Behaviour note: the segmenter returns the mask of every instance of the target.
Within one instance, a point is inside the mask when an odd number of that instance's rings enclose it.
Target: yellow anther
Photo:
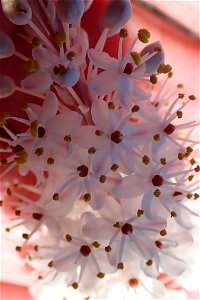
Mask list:
[[[29,239],[29,235],[27,233],[23,233],[22,235],[23,239],[28,240]]]
[[[139,53],[137,52],[131,52],[130,54],[136,66],[137,65],[138,66],[141,62],[141,57]]]
[[[180,118],[178,119],[182,118],[183,114],[183,112],[181,111],[177,111],[176,113],[178,118]]]
[[[27,152],[23,150],[23,151],[16,152],[16,156],[18,156],[14,158],[14,161],[18,164],[22,164],[26,163],[28,158],[28,154]]]
[[[15,248],[17,252],[21,252],[22,248],[23,247],[17,246],[15,247],[17,248]]]
[[[56,34],[54,38],[54,40],[55,44],[59,47],[62,47],[66,40],[66,36],[65,32],[60,32],[56,33]]]
[[[111,170],[114,172],[118,170],[119,166],[117,164],[113,164],[111,167]]]
[[[26,63],[26,68],[29,73],[39,72],[38,71],[40,70],[40,66],[37,60],[28,60]]]
[[[158,142],[159,140],[160,142],[160,134],[155,134],[153,137],[154,141]]]
[[[106,273],[99,272],[97,275],[97,277],[101,279],[104,278],[105,274]]]
[[[131,110],[131,112],[134,112],[132,113],[137,112],[140,110],[140,106],[138,105],[134,105]]]
[[[37,137],[38,137],[38,125],[39,125],[37,120],[36,120],[32,122],[30,126],[30,131],[32,135],[32,136]]]
[[[92,243],[93,247],[98,248],[100,247],[100,243],[99,243],[96,241],[95,241]]]
[[[72,240],[72,236],[68,234],[67,233],[65,237],[68,242],[71,242]]]
[[[41,44],[41,40],[37,37],[33,37],[32,40],[32,45],[33,47],[37,47]]]
[[[70,142],[72,141],[71,135],[67,135],[64,137],[64,141],[69,143]]]
[[[111,110],[115,109],[115,105],[114,102],[108,102],[108,108]]]
[[[79,288],[78,287],[78,283],[77,282],[73,282],[75,283],[72,283],[72,287],[75,289]]]
[[[84,200],[87,202],[91,200],[91,194],[90,193],[86,193],[84,196]]]
[[[167,231],[164,229],[160,231],[160,235],[162,236],[166,236],[167,235]]]
[[[99,178],[99,180],[101,183],[105,183],[106,179],[106,176],[105,175],[101,175]]]
[[[183,99],[185,95],[184,93],[179,93],[178,96],[180,99]]]
[[[150,158],[146,155],[145,154],[142,158],[142,160],[143,164],[148,165],[150,162]]]
[[[153,261],[151,259],[147,261],[146,264],[147,266],[151,266],[153,263]]]
[[[171,217],[177,217],[177,213],[175,211],[171,211]]]
[[[9,113],[5,112],[0,116],[0,126],[6,125],[6,122],[9,117],[10,117]]]
[[[189,193],[185,196],[189,199],[191,199],[193,195],[194,194],[189,194]]]
[[[172,68],[168,63],[167,65],[165,65],[163,72],[165,74],[171,72]]]
[[[138,217],[141,217],[144,213],[144,211],[140,209],[138,209],[137,214]]]
[[[166,163],[166,158],[164,157],[162,158],[160,158],[160,163],[163,165],[167,164]]]
[[[121,262],[119,262],[117,266],[117,269],[123,270],[124,268],[124,264]]]
[[[172,78],[173,76],[173,72],[171,71],[167,74],[168,78]]]
[[[156,84],[157,82],[157,78],[155,74],[152,74],[150,77],[150,81],[152,84]]]
[[[54,193],[53,196],[53,200],[57,201],[58,199],[59,201],[59,193]]]
[[[96,130],[95,133],[97,136],[101,136],[105,133],[101,130]]]
[[[127,29],[123,28],[120,30],[120,37],[123,38],[124,38],[128,37],[128,33]]]
[[[106,245],[105,250],[107,253],[111,252],[112,249],[111,246],[107,246]]]
[[[117,222],[112,226],[115,228],[116,228],[120,229],[121,227],[120,223],[118,222]]]
[[[74,51],[69,51],[71,52],[68,52],[66,56],[67,58],[67,60],[72,61],[74,60],[76,55]]]
[[[40,147],[42,148],[38,148],[35,150],[35,154],[38,156],[41,156],[44,152],[44,148]]]
[[[95,154],[96,152],[96,151],[95,147],[92,147],[88,149],[88,154]]]
[[[52,268],[53,266],[53,261],[51,261],[48,263],[48,267]]]
[[[196,97],[194,95],[190,95],[189,98],[191,100],[196,100]]]
[[[156,197],[160,197],[161,193],[162,192],[158,189],[157,188],[154,192],[154,196]]]
[[[148,43],[149,41],[150,36],[151,36],[150,32],[146,29],[141,29],[139,30],[137,35],[139,40],[144,43]]]
[[[51,157],[50,156],[47,160],[47,164],[51,165],[54,164],[54,159]]]

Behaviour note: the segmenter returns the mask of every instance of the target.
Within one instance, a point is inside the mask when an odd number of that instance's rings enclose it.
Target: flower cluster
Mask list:
[[[102,33],[95,47],[90,49],[87,32],[81,27],[81,18],[90,7],[93,1],[79,0],[36,1],[20,0],[2,0],[2,9],[7,18],[16,25],[24,25],[27,30],[23,37],[32,47],[32,55],[31,59],[16,51],[14,43],[9,36],[2,32],[0,36],[0,59],[16,55],[25,63],[29,74],[21,82],[21,87],[17,86],[12,78],[2,74],[0,95],[2,99],[10,96],[16,91],[23,93],[22,116],[13,116],[6,112],[0,116],[2,165],[1,178],[6,178],[16,169],[21,178],[7,188],[6,199],[0,204],[14,207],[15,217],[12,224],[6,228],[8,232],[19,226],[23,226],[22,243],[16,246],[16,251],[27,251],[27,261],[34,270],[35,278],[44,284],[55,284],[74,288],[92,299],[110,299],[113,289],[121,285],[126,299],[134,295],[132,291],[146,292],[149,297],[162,297],[166,289],[156,277],[163,272],[175,276],[185,272],[186,263],[181,249],[187,244],[191,246],[193,241],[189,230],[194,226],[192,216],[199,216],[190,207],[199,197],[197,192],[198,182],[197,175],[200,169],[195,159],[195,153],[198,143],[195,139],[195,131],[198,125],[197,121],[184,121],[188,105],[197,99],[193,95],[185,96],[180,90],[181,84],[172,93],[166,89],[167,82],[172,76],[172,67],[165,63],[164,50],[159,42],[149,43],[150,33],[147,29],[140,29],[124,54],[122,46],[128,35],[128,30],[124,26],[132,14],[130,0],[110,0],[105,8],[101,20]],[[115,34],[119,35],[118,58],[111,57],[104,49],[107,38]],[[25,100],[28,95],[36,96],[39,102],[29,103]],[[31,173],[34,177],[34,183],[28,184],[24,181]],[[21,132],[13,130],[10,124],[20,124]],[[141,51],[136,51],[138,45],[147,44]]]

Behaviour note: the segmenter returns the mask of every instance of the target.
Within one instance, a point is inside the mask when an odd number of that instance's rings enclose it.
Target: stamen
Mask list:
[[[159,134],[155,134],[153,137],[154,141],[158,142],[159,140],[160,142],[160,135]]]
[[[112,248],[110,246],[106,246],[105,249],[106,252],[108,253],[112,251]]]
[[[17,252],[21,252],[22,248],[23,247],[17,246],[15,247],[17,248],[15,248]]]
[[[25,240],[28,240],[29,239],[29,235],[27,233],[23,233],[22,236]]]
[[[54,193],[53,196],[53,200],[58,201],[60,196],[59,193]]]
[[[54,164],[54,159],[50,157],[47,159],[47,164],[51,165]]]
[[[88,154],[95,154],[96,152],[96,151],[95,147],[92,147],[88,149]]]
[[[160,158],[160,162],[162,165],[166,165],[166,158]]]
[[[157,78],[155,74],[154,74],[150,76],[150,81],[152,84],[156,84],[157,82]]]
[[[164,229],[160,231],[160,235],[162,236],[166,236],[167,235],[167,231]]]
[[[100,244],[96,241],[95,241],[92,243],[93,247],[98,248],[100,247]]]
[[[164,182],[164,181],[163,177],[159,175],[155,175],[152,180],[152,184],[155,186],[162,186]]]
[[[191,100],[196,100],[196,97],[194,95],[190,95],[189,98]]]
[[[142,162],[146,165],[148,165],[150,162],[150,158],[146,155],[144,155],[142,159]]]
[[[39,251],[39,247],[40,246],[36,245],[35,244],[34,249],[37,253]]]
[[[42,148],[38,148],[35,150],[35,154],[38,156],[41,156],[44,152],[44,148],[40,147]]]
[[[75,282],[73,284],[72,282],[72,286],[74,289],[78,289],[78,284],[79,283]]]
[[[105,183],[106,181],[106,176],[105,175],[101,175],[99,179],[99,180],[101,183]]]
[[[154,192],[154,196],[156,197],[160,197],[161,193],[162,192],[158,189],[157,188]]]
[[[85,165],[81,165],[77,167],[77,171],[79,172],[79,176],[82,177],[87,177],[89,170],[87,166]]]
[[[114,173],[115,172],[118,170],[119,166],[117,164],[113,164],[111,167],[111,169]]]
[[[14,158],[14,161],[18,164],[23,164],[27,162],[28,158],[28,153],[25,151],[19,151],[21,152],[17,152],[16,155],[17,157]]]
[[[38,221],[40,221],[42,219],[43,215],[44,214],[38,213],[33,213],[32,216],[32,218]]]
[[[128,234],[133,232],[133,226],[130,224],[129,223],[125,223],[121,228],[121,232],[126,235],[128,235]]]
[[[37,37],[33,37],[32,40],[32,46],[35,48],[39,46],[40,46],[41,42],[42,41],[38,38],[40,37],[35,36]]]
[[[101,279],[104,278],[105,274],[106,273],[99,272],[97,275],[97,277]]]
[[[163,244],[161,241],[157,240],[156,242],[155,240],[155,244],[157,248],[162,249],[160,248],[164,245]]]
[[[123,135],[120,131],[116,131],[112,133],[111,136],[111,141],[112,141],[117,144],[121,143],[123,139]]]
[[[151,36],[150,32],[146,29],[141,29],[139,30],[137,35],[139,40],[143,43],[148,43],[149,41],[150,36]]]
[[[115,109],[115,105],[114,102],[108,102],[108,107],[110,110],[114,110]]]
[[[117,266],[117,269],[123,270],[124,268],[124,264],[121,262],[119,262]]]
[[[171,211],[171,219],[173,217],[177,217],[177,213],[175,211]]]
[[[163,131],[169,135],[173,133],[175,131],[176,127],[172,124],[171,123],[167,125]]]
[[[136,66],[137,65],[138,66],[141,62],[141,58],[139,53],[137,52],[131,52],[130,54]]]
[[[105,133],[101,130],[96,130],[95,133],[97,136],[101,136]]]
[[[72,141],[71,135],[67,135],[64,137],[64,141],[68,142],[68,143]]]
[[[132,74],[133,70],[133,65],[131,63],[127,63],[124,69],[123,73],[128,74],[128,75]]]
[[[62,47],[66,40],[66,36],[65,32],[58,32],[60,33],[56,33],[54,40],[55,43],[58,47]]]
[[[91,251],[90,247],[86,245],[82,245],[80,249],[80,253],[84,256],[89,256],[91,252]]]
[[[147,266],[151,266],[153,263],[153,261],[151,259],[147,261],[146,264]]]
[[[67,60],[72,61],[74,60],[76,56],[75,52],[71,51],[69,53],[68,51],[66,58],[67,56]]]
[[[51,261],[48,263],[48,267],[52,268],[53,266],[53,261]]]
[[[137,216],[140,217],[144,214],[144,211],[140,209],[137,211]]]
[[[91,200],[91,194],[90,193],[86,193],[84,196],[84,200],[87,202]]]
[[[68,242],[71,242],[72,240],[72,236],[68,234],[67,233],[65,237]]]
[[[121,227],[121,226],[119,222],[117,222],[112,226],[115,228],[120,229]]]
[[[128,33],[127,29],[123,28],[120,30],[120,37],[123,38],[124,38],[128,37]]]
[[[138,105],[134,105],[131,110],[131,112],[134,112],[132,113],[137,112],[140,110],[140,106]]]
[[[133,288],[137,287],[139,284],[139,280],[135,278],[131,278],[130,280],[129,278],[129,286]]]
[[[178,119],[179,117],[179,119],[183,117],[183,112],[182,111],[178,111],[176,112]]]

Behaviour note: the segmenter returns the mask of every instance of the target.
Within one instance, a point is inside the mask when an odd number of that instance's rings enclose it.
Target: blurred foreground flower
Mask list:
[[[123,43],[127,43],[128,31],[124,26],[132,14],[129,0],[110,0],[105,8],[101,20],[102,34],[93,49],[90,45],[88,35],[81,25],[81,20],[92,1],[74,1],[66,0],[50,1],[2,0],[3,13],[14,25],[25,25],[25,31],[19,35],[25,44],[32,47],[32,59],[16,51],[14,43],[8,35],[1,33],[0,59],[16,55],[25,63],[26,71],[20,87],[11,77],[2,74],[0,96],[2,100],[19,90],[23,95],[20,115],[11,115],[6,111],[1,113],[1,177],[4,182],[5,195],[1,205],[6,208],[12,208],[15,215],[5,229],[12,234],[16,228],[22,239],[17,239],[16,251],[24,253],[25,260],[32,269],[33,281],[31,291],[38,300],[45,292],[45,286],[56,287],[56,299],[73,298],[107,299],[157,298],[168,297],[166,286],[161,279],[161,272],[176,277],[187,272],[188,252],[195,244],[192,234],[195,228],[195,218],[199,217],[195,205],[198,200],[198,173],[200,168],[196,159],[198,143],[195,138],[199,123],[194,120],[183,121],[189,107],[197,98],[193,95],[184,95],[181,84],[172,91],[168,91],[167,83],[173,75],[171,66],[165,62],[164,50],[159,42],[150,43],[138,52],[138,45],[149,43],[151,35],[147,29],[140,29],[130,43],[127,50],[123,54]],[[118,58],[110,56],[104,49],[106,40],[114,34],[118,34]],[[15,180],[10,179],[13,171],[22,176]],[[28,95],[33,96],[38,100],[27,102]],[[33,181],[26,183],[31,173]],[[159,88],[154,87],[159,83]]]

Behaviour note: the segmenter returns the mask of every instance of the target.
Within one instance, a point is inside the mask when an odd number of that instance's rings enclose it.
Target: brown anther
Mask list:
[[[71,242],[72,240],[72,236],[68,234],[66,234],[65,237],[68,242]]]
[[[73,282],[71,286],[75,289],[79,288],[78,287],[78,284],[79,283],[75,282],[74,283]]]
[[[157,248],[162,249],[160,248],[164,245],[163,244],[161,241],[157,240],[156,242],[155,240],[155,244]]]
[[[163,72],[165,74],[166,74],[172,71],[172,67],[168,64],[166,65],[165,66]]]
[[[142,160],[143,164],[148,165],[150,162],[150,158],[146,155],[145,154],[142,158]]]
[[[53,261],[51,261],[48,263],[48,267],[52,268],[53,266]]]
[[[99,178],[99,180],[101,183],[105,183],[106,181],[106,176],[105,175],[101,175]]]
[[[154,74],[153,73],[150,77],[150,81],[152,84],[156,84],[157,82],[157,76]]]
[[[141,62],[141,57],[139,53],[135,52],[131,52],[130,54],[136,66],[137,65],[138,66]]]
[[[110,253],[112,249],[111,246],[109,246],[109,245],[105,247],[105,252],[109,253],[109,251]]]
[[[99,272],[96,276],[101,279],[104,278],[105,274],[106,273]]]
[[[183,112],[182,111],[178,111],[176,112],[178,119],[179,117],[179,119],[183,117]]]
[[[117,144],[121,143],[123,139],[123,135],[120,131],[116,131],[112,133],[111,136],[111,141]]]
[[[163,73],[165,66],[165,65],[166,64],[162,63],[158,66],[157,71],[157,73],[161,74],[162,73]]]
[[[198,199],[199,198],[199,194],[197,193],[195,193],[194,196],[194,200]]]
[[[80,248],[80,252],[82,255],[87,257],[88,256],[89,256],[91,252],[91,248],[87,245],[82,245]]]
[[[25,148],[20,145],[17,145],[12,148],[13,153],[17,153],[23,151],[24,149]]]
[[[95,241],[92,243],[93,247],[98,248],[100,247],[100,243],[97,242],[99,241]]]
[[[190,175],[189,177],[188,175],[188,181],[192,181],[194,177],[194,175]]]
[[[147,261],[146,264],[147,266],[151,266],[153,263],[153,261],[151,259]]]
[[[12,192],[10,188],[7,188],[7,192],[6,190],[8,196],[11,196],[12,194]]]
[[[37,47],[41,44],[41,40],[36,36],[37,37],[33,37],[32,40],[32,45],[33,47]]]
[[[80,173],[78,175],[81,177],[87,177],[89,170],[87,166],[85,165],[81,165],[77,167],[77,171]]]
[[[64,141],[69,143],[70,142],[72,141],[71,135],[67,135],[64,137]]]
[[[38,137],[38,121],[36,120],[32,122],[31,121],[30,129],[31,135],[34,137]]]
[[[18,216],[22,215],[21,214],[21,210],[16,209],[15,211],[15,215]]]
[[[188,153],[192,153],[193,152],[193,148],[192,147],[188,147],[186,148],[187,152]]]
[[[105,133],[101,130],[96,130],[95,133],[95,135],[100,136],[101,136]]]
[[[154,196],[156,197],[160,197],[161,193],[162,192],[158,189],[157,188],[154,192]]]
[[[90,193],[86,193],[84,196],[84,200],[87,202],[91,200],[91,194]]]
[[[20,109],[24,111],[28,109],[29,105],[27,102],[25,102],[21,104]]]
[[[171,219],[173,217],[177,217],[177,213],[175,211],[171,211]]]
[[[27,233],[23,233],[22,236],[23,239],[28,240],[29,239],[29,235]]]
[[[179,93],[178,96],[180,99],[183,99],[185,95],[184,93]]]
[[[164,129],[163,131],[167,134],[169,135],[173,133],[174,132],[176,128],[173,124],[169,123]]]
[[[37,148],[35,151],[35,153],[37,156],[41,156],[44,152],[44,148],[40,147],[41,148]]]
[[[7,232],[10,232],[10,228],[6,227],[8,228],[5,228],[6,233]]]
[[[179,160],[183,160],[185,158],[185,154],[180,152],[178,154],[178,158]]]
[[[121,28],[120,31],[120,36],[121,38],[125,38],[128,37],[128,33],[127,29],[123,28]]]
[[[171,71],[167,74],[168,78],[172,78],[173,76],[173,72]]]
[[[115,228],[116,228],[120,229],[121,227],[120,223],[118,222],[117,222],[112,226]]]
[[[181,83],[177,85],[177,88],[183,88],[185,86]]]
[[[123,270],[124,268],[124,264],[121,262],[119,262],[117,266],[117,269]]]
[[[108,107],[110,110],[114,110],[115,109],[115,105],[114,102],[108,102]]]
[[[189,193],[185,196],[189,199],[191,199],[193,196],[193,194],[189,194]]]
[[[15,249],[17,252],[21,252],[22,248],[23,247],[18,246],[17,245]]]
[[[137,214],[138,217],[141,217],[144,213],[144,211],[140,209],[138,209]]]
[[[42,219],[43,215],[44,214],[38,213],[33,213],[32,216],[32,218],[38,221],[40,221]]]
[[[200,166],[198,164],[197,167],[194,168],[195,172],[199,172],[200,170]]]
[[[7,142],[3,142],[2,145],[2,149],[7,150],[9,148],[9,144]]]
[[[76,55],[75,52],[71,51],[69,52],[68,52],[66,56],[67,58],[67,60],[72,61],[74,60]]]
[[[119,166],[117,164],[113,164],[111,167],[111,169],[114,173],[115,172],[118,170]]]
[[[140,106],[138,105],[134,105],[131,110],[132,113],[137,112],[140,110]]]
[[[133,232],[133,226],[130,224],[129,223],[125,223],[121,228],[121,232],[126,235],[128,235],[128,234]]]
[[[16,157],[15,156],[14,161],[18,164],[23,164],[27,162],[28,157],[28,153],[25,151],[19,151],[21,152],[17,152],[15,153]]]
[[[132,74],[133,70],[133,66],[132,63],[127,63],[124,69],[123,73],[128,74],[128,75]]]
[[[196,100],[196,97],[194,95],[190,95],[189,98],[191,100]]]
[[[166,158],[164,157],[162,158],[160,158],[160,162],[162,165],[166,165]]]
[[[54,159],[50,157],[47,159],[47,164],[51,165],[54,164]]]
[[[34,246],[34,251],[38,252],[39,250],[39,246],[37,245]]]
[[[155,175],[152,179],[152,184],[155,186],[162,186],[164,182],[164,181],[163,177],[159,175]]]
[[[155,134],[153,137],[154,141],[158,142],[159,140],[160,142],[160,134]]]
[[[43,276],[39,275],[38,278],[38,280],[42,280],[43,278]]]
[[[96,148],[94,147],[92,147],[88,149],[88,154],[95,154],[96,152]]]
[[[56,46],[61,47],[63,46],[63,44],[66,40],[66,35],[64,31],[62,32],[60,32],[56,33],[55,38],[54,36],[54,41],[56,45]]]
[[[160,235],[162,236],[166,236],[167,235],[167,231],[164,229],[160,231]]]
[[[130,280],[129,278],[129,286],[133,288],[137,287],[139,283],[139,280],[135,278],[131,278]]]
[[[1,165],[3,166],[7,166],[8,164],[8,163],[7,159],[1,159]]]
[[[38,71],[40,70],[40,66],[37,60],[29,60],[27,61],[26,62],[26,68],[29,73],[33,73]]]
[[[190,160],[190,164],[193,165],[196,163],[195,159],[193,158]]]
[[[59,201],[59,193],[54,193],[53,196],[53,200],[57,201],[58,199]]]
[[[148,43],[149,41],[150,36],[151,36],[150,32],[146,29],[141,29],[139,30],[137,35],[139,40],[143,43]]]
[[[0,207],[4,206],[3,205],[3,201],[1,199],[0,203]]]

